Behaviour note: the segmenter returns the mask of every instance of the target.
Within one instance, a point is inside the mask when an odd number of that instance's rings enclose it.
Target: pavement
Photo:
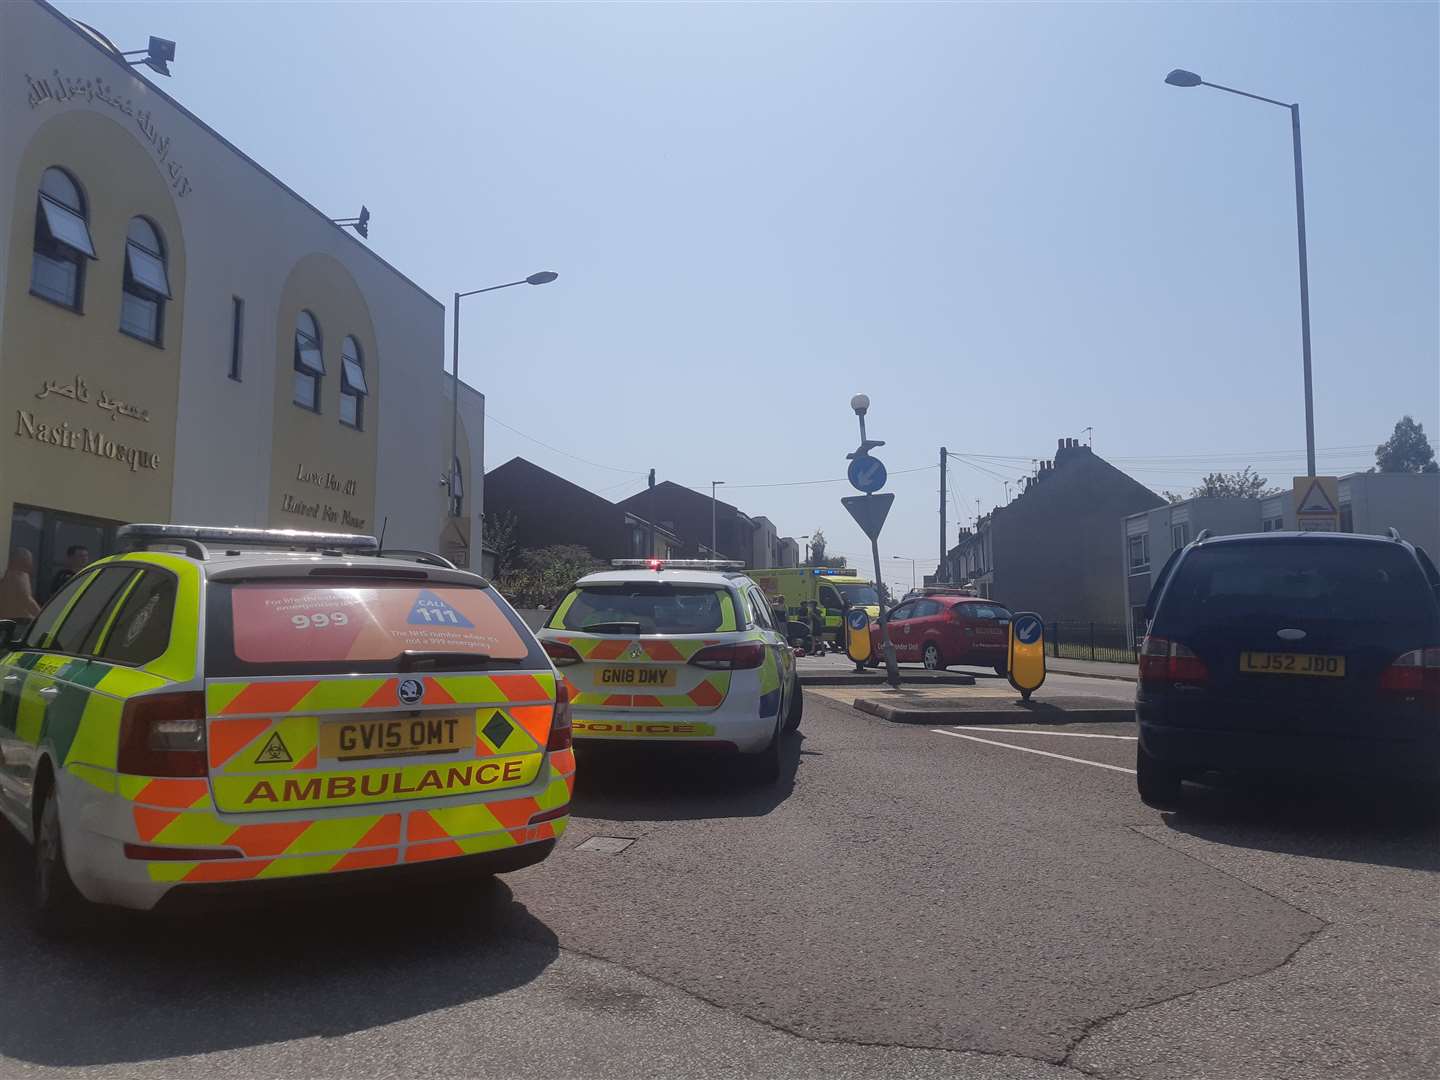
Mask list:
[[[1427,1078],[1440,1074],[1436,1036],[1440,812],[1380,789],[1188,788],[1181,812],[1159,814],[1134,796],[1134,730],[1126,723],[893,725],[825,696],[848,688],[815,688],[799,733],[786,740],[783,780],[767,788],[744,787],[722,761],[592,752],[582,747],[572,826],[549,861],[493,882],[314,897],[248,912],[161,918],[106,911],[79,937],[52,945],[31,935],[22,911],[27,849],[0,825],[0,1077],[317,1077],[674,1078],[1211,1078]],[[1124,684],[1055,674],[1044,687],[1070,694],[1070,683],[1127,693]]]

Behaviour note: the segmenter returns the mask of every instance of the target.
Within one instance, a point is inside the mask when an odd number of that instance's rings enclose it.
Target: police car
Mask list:
[[[696,746],[736,752],[754,781],[773,782],[780,775],[782,736],[800,725],[804,702],[793,653],[758,585],[739,570],[744,564],[716,560],[616,560],[617,569],[581,577],[554,611],[538,636],[569,691],[576,741]]]
[[[493,872],[517,869],[545,858],[567,825],[574,770],[568,703],[553,668],[526,625],[486,581],[426,553],[383,555],[370,536],[134,524],[118,530],[124,553],[92,564],[68,583],[26,628],[0,622],[0,813],[35,846],[34,903],[41,924],[62,925],[78,908],[74,897],[146,910],[172,892],[435,863]]]

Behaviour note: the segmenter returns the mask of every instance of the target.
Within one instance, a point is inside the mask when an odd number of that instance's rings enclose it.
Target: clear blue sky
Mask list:
[[[157,33],[180,43],[168,91],[311,201],[338,216],[372,208],[372,247],[437,297],[553,268],[559,282],[466,300],[461,375],[485,392],[493,419],[607,469],[550,451],[494,422],[486,433],[491,468],[518,453],[614,499],[641,489],[644,470],[699,488],[724,478],[724,496],[793,535],[823,528],[835,550],[869,555],[838,501],[847,486],[744,487],[839,477],[858,437],[847,399],[864,389],[897,499],[881,554],[919,557],[932,570],[939,547],[937,469],[938,447],[993,457],[953,465],[952,525],[1004,500],[1000,476],[1020,477],[1062,437],[1093,427],[1095,448],[1154,489],[1186,490],[1206,471],[1252,463],[1282,485],[1304,467],[1290,126],[1284,110],[1202,88],[1180,91],[1161,82],[1170,67],[1303,105],[1318,446],[1322,473],[1364,468],[1401,413],[1412,413],[1440,443],[1440,91],[1435,4],[618,5],[62,3],[128,48]],[[908,585],[910,566],[895,560],[885,576]]]

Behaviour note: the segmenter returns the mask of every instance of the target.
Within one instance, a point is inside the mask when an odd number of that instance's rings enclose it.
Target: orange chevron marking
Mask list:
[[[173,808],[184,808],[189,807],[209,794],[208,781],[200,779],[153,779],[138,793],[134,802]]]
[[[218,768],[261,734],[268,729],[271,723],[269,719],[258,718],[237,720],[214,720],[210,723],[208,737],[209,762],[212,769]]]
[[[406,863],[428,861],[459,856],[464,854],[463,850],[455,841],[445,841],[414,846],[407,849],[405,859]]]
[[[179,810],[157,810],[135,804],[132,809],[139,840],[147,842],[153,839],[181,814]]]
[[[553,705],[532,705],[530,706],[511,706],[508,710],[511,717],[524,728],[527,732],[542,748],[547,742],[553,714]]]
[[[351,851],[345,855],[331,868],[331,872],[377,868],[393,865],[398,859],[398,851],[394,848]]]
[[[251,683],[223,709],[221,715],[289,713],[318,683],[318,679],[292,682],[263,682]]]
[[[248,825],[238,827],[224,843],[238,846],[248,856],[276,856],[281,854],[311,826],[310,821]]]
[[[532,675],[495,675],[490,677],[507,701],[528,701],[547,700],[550,696]]]

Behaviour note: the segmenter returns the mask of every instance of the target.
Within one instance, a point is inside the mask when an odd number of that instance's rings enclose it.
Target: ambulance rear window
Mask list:
[[[606,634],[699,634],[736,629],[733,602],[727,590],[720,588],[663,584],[627,583],[586,587],[575,590],[559,607],[549,623],[551,628]]]
[[[401,670],[406,664],[437,665],[449,670],[502,668],[545,664],[530,632],[488,589],[437,583],[424,585],[368,580],[324,583],[283,579],[266,581],[210,583],[207,622],[207,675],[374,672]]]

